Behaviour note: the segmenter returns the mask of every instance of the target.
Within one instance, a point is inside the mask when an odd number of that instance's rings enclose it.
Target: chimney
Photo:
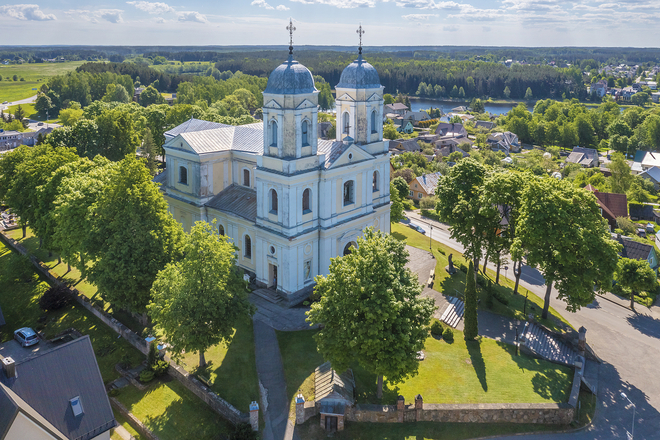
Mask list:
[[[2,364],[3,370],[8,378],[10,379],[15,378],[17,377],[15,364],[14,360],[10,357],[6,357],[2,359]]]

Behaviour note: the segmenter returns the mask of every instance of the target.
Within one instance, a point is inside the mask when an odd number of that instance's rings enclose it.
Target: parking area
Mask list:
[[[40,352],[48,351],[55,346],[47,341],[42,340],[36,345],[29,347],[22,347],[16,340],[11,340],[4,343],[0,344],[0,356],[7,357],[11,357],[16,362],[18,362]]]

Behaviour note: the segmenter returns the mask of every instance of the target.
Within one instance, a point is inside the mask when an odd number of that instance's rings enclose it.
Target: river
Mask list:
[[[462,102],[458,101],[446,101],[423,99],[411,99],[410,102],[412,111],[416,111],[425,110],[431,108],[441,108],[445,114],[446,113],[450,112],[453,107],[464,106],[468,107],[470,103],[469,101]],[[491,103],[481,101],[484,103],[485,111],[495,115],[505,114],[514,107],[518,105],[518,103]],[[526,104],[528,109],[532,113],[535,102]]]

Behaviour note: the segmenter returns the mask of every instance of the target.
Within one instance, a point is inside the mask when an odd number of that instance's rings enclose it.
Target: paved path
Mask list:
[[[282,362],[277,337],[274,329],[256,317],[252,320],[254,324],[254,332],[256,363],[261,396],[261,409],[265,423],[262,440],[300,440],[294,433],[294,426],[289,420],[289,413],[290,403],[288,397]]]
[[[135,438],[121,425],[117,425],[114,429],[113,427],[113,432],[119,435],[122,439],[127,440],[132,440]]]
[[[307,330],[311,329],[310,324],[305,321],[306,317],[305,312],[309,310],[309,307],[299,307],[287,308],[278,304],[276,304],[256,295],[250,294],[250,301],[258,308],[254,318],[259,320],[278,331],[292,331]]]
[[[5,110],[10,106],[34,103],[37,99],[37,95],[35,95],[28,98],[11,102],[7,104],[3,104],[1,103],[5,101],[0,101],[0,109]]]

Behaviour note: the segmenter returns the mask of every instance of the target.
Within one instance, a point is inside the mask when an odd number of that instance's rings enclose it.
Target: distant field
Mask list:
[[[32,64],[10,65],[0,65],[0,76],[2,76],[2,81],[0,81],[0,102],[9,101],[11,102],[31,97],[37,93],[33,88],[39,88],[47,78],[68,72],[76,68],[87,61],[72,61],[74,62],[56,63],[44,63]],[[18,81],[12,81],[13,75],[18,75],[19,81]],[[23,77],[26,81],[20,81]]]

